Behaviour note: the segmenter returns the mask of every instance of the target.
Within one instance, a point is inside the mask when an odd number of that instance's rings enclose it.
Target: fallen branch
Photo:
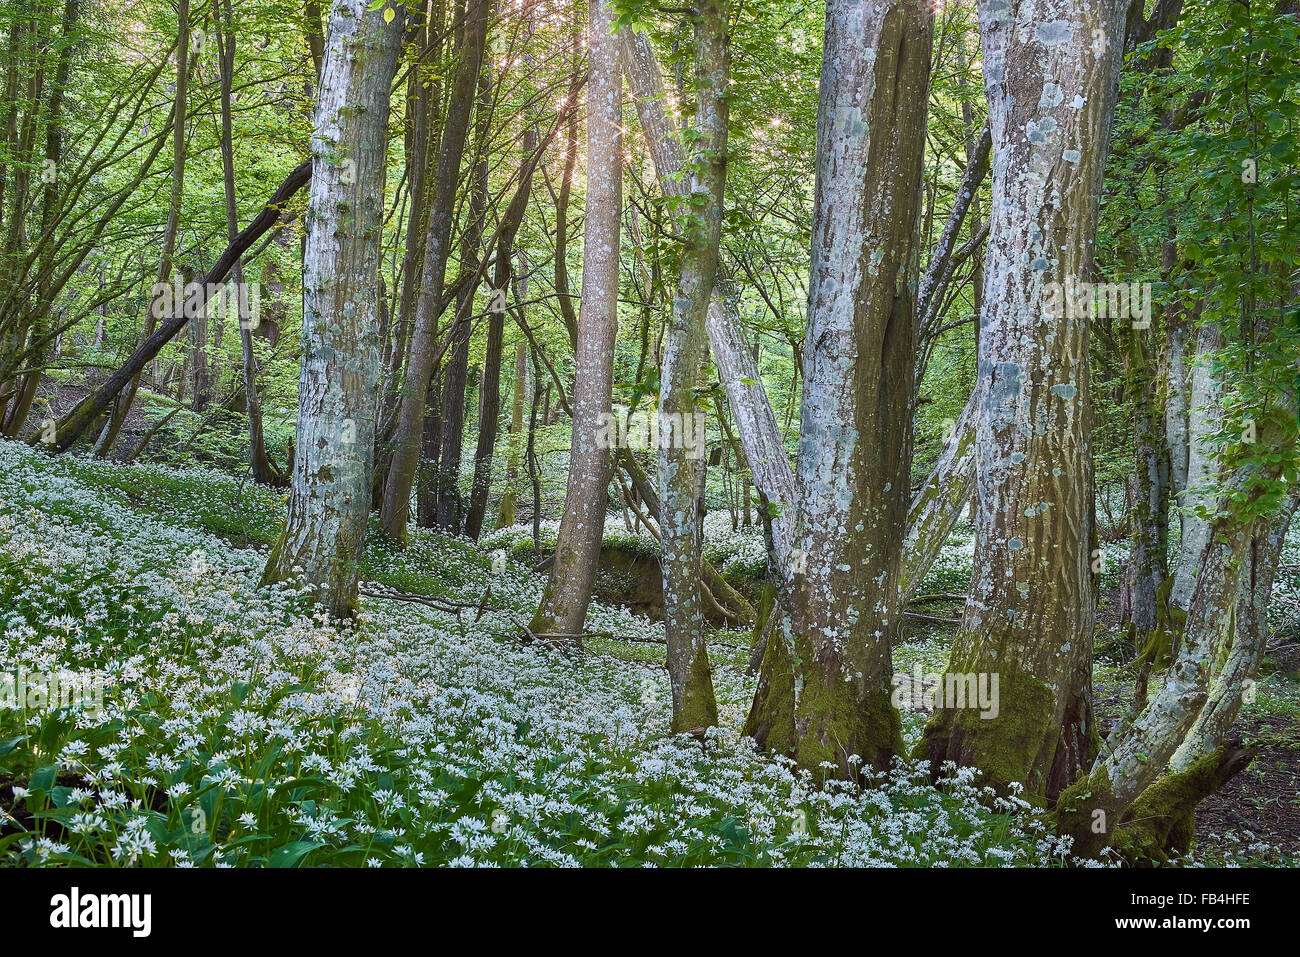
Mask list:
[[[950,624],[960,624],[960,619],[955,617],[950,618],[946,617],[935,616],[909,611],[904,611],[905,616],[912,619],[937,623]]]
[[[484,610],[501,611],[505,610],[497,607],[487,608],[486,602],[490,592],[490,587],[480,602],[461,602],[450,599],[437,598],[407,592],[377,583],[371,583],[360,587],[360,594],[370,598],[401,601],[423,604],[441,611],[456,614],[472,609],[476,610],[476,623]]]

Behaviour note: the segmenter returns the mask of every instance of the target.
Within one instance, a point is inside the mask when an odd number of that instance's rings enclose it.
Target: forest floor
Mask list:
[[[33,675],[72,671],[102,676],[106,687],[99,711],[0,710],[0,863],[196,865],[828,865],[1053,866],[1069,861],[1068,849],[1047,833],[1038,811],[1016,798],[997,798],[959,771],[932,788],[920,766],[903,762],[862,789],[818,785],[787,762],[758,753],[739,733],[753,691],[747,630],[715,633],[712,649],[721,725],[704,744],[668,734],[669,701],[660,625],[611,601],[619,582],[604,582],[587,627],[617,637],[588,640],[581,655],[520,644],[518,622],[535,606],[543,581],[521,558],[532,553],[531,529],[516,525],[472,543],[419,530],[404,552],[371,545],[364,558],[362,614],[352,626],[327,622],[291,586],[257,590],[257,578],[283,517],[284,496],[223,473],[53,457],[0,441],[0,662]],[[1295,863],[1300,683],[1277,667],[1264,676],[1239,730],[1271,740],[1253,767],[1203,806],[1190,865]],[[723,573],[740,582],[763,562],[762,540],[753,529],[733,532],[721,512],[708,520],[706,552]],[[944,667],[952,626],[919,621],[895,654],[896,672],[935,674]],[[961,592],[970,574],[971,538],[959,529],[927,578],[922,593]],[[1099,661],[1096,679],[1101,714],[1127,700],[1122,662]],[[605,539],[626,549],[649,548],[612,517]],[[905,738],[915,742],[926,714],[904,709]],[[385,588],[454,608],[376,597]],[[950,618],[958,606],[935,602],[925,613]]]

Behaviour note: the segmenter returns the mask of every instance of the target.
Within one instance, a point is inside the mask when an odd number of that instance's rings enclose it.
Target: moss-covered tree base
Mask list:
[[[799,740],[793,756],[801,768],[813,771],[819,779],[832,774],[849,780],[857,775],[860,768],[888,769],[893,757],[904,752],[900,716],[891,703],[887,686],[872,687],[860,679],[846,682],[836,673],[827,682],[808,674],[795,708],[795,727]],[[849,762],[853,754],[858,756],[860,764]],[[830,772],[824,764],[835,765],[837,772]]]
[[[780,754],[793,755],[797,742],[794,730],[793,712],[794,702],[794,668],[789,646],[781,632],[782,622],[778,620],[769,632],[760,667],[759,682],[751,708],[744,727],[744,734],[753,738],[759,748]],[[772,613],[780,615],[779,610]]]
[[[353,619],[359,608],[359,600],[357,576],[354,567],[350,575],[345,574],[340,564],[336,564],[324,578],[324,587],[318,584],[312,586],[313,599],[324,608],[331,617],[338,619]],[[286,559],[285,554],[287,534],[282,531],[271,551],[259,582],[259,588],[295,580],[301,575],[293,569],[299,561]]]
[[[1250,764],[1259,749],[1233,740],[1191,764],[1186,770],[1166,774],[1145,790],[1127,808],[1116,797],[1103,767],[1062,792],[1052,819],[1058,833],[1074,838],[1073,854],[1080,857],[1098,858],[1108,846],[1125,862],[1134,866],[1152,866],[1189,852],[1194,834],[1194,813],[1199,803]]]
[[[796,667],[787,638],[781,633],[782,623],[778,621],[769,633],[760,670],[759,685],[744,730],[763,749],[795,759],[798,765],[822,780],[831,775],[847,779],[857,776],[862,768],[888,769],[893,756],[904,752],[899,714],[891,704],[887,688],[872,689],[859,681],[823,680],[806,667],[800,677],[802,685],[796,695]],[[831,772],[823,765],[828,762],[836,768]],[[861,764],[848,761],[855,754]]]
[[[707,655],[702,649],[692,660],[691,669],[685,686],[682,690],[681,699],[674,711],[671,727],[672,733],[687,733],[702,736],[707,728],[716,726],[718,722],[717,707]]]
[[[973,766],[979,770],[979,782],[1005,793],[1013,782],[1023,783],[1027,798],[1042,797],[1062,731],[1056,718],[1056,695],[1044,682],[1029,672],[1004,665],[998,672],[997,716],[987,716],[978,708],[936,708],[913,752],[913,758],[929,760],[936,777],[944,761],[953,761],[959,766]]]
[[[515,492],[513,488],[507,488],[500,503],[494,529],[499,530],[512,526],[515,522],[517,509]]]

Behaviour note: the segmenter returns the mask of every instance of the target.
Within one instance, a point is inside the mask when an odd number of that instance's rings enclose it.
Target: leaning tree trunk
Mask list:
[[[985,265],[986,287],[981,319],[975,477],[978,498],[976,568],[948,673],[999,676],[998,713],[991,719],[975,708],[939,708],[928,724],[919,751],[937,764],[947,759],[978,767],[993,786],[1023,781],[1029,796],[1054,795],[1088,760],[1095,736],[1088,698],[1095,600],[1091,566],[1091,403],[1088,362],[1088,316],[1051,306],[1058,284],[1085,279],[1091,266],[1100,190],[1122,57],[1126,2],[1106,0],[1087,8],[1071,0],[980,0],[979,16],[990,123],[995,153],[990,230]]]
[[[754,482],[778,512],[771,519],[777,558],[783,567],[789,560],[789,525],[787,514],[792,515],[795,498],[795,481],[784,442],[735,305],[740,293],[720,275],[706,317],[706,332]],[[664,195],[686,197],[688,181],[683,175],[685,163],[679,132],[666,109],[661,69],[648,37],[643,32],[622,31],[622,60],[630,92],[654,163],[659,186]]]
[[[611,448],[600,440],[601,420],[611,414],[613,358],[617,333],[622,159],[621,134],[621,85],[616,38],[611,34],[614,15],[608,2],[592,2],[589,38],[587,192],[582,281],[572,402],[572,436],[565,505],[548,582],[529,630],[536,635],[581,635],[591,597],[602,538],[611,471]]]
[[[696,394],[708,350],[705,323],[717,272],[726,165],[729,61],[728,8],[726,0],[703,0],[694,10],[695,83],[694,144],[698,149],[689,166],[688,198],[680,224],[683,244],[673,312],[664,347],[661,374],[659,449],[661,564],[669,678],[673,702],[673,731],[696,731],[717,724],[717,709],[708,658],[700,579],[704,496],[707,462],[703,430],[696,431]]]
[[[945,441],[944,449],[925,483],[914,497],[909,510],[906,533],[902,543],[899,576],[899,591],[903,605],[913,598],[969,499],[973,482],[973,465],[975,457],[975,421],[980,402],[980,394],[978,388],[970,398]]]
[[[206,287],[222,284],[237,260],[259,239],[279,221],[282,211],[292,196],[311,180],[312,161],[305,161],[292,169],[257,215],[222,252],[182,305],[175,307],[173,312],[104,383],[81,400],[56,423],[54,441],[48,444],[51,451],[64,452],[80,438],[128,385],[187,325],[192,314],[206,306]],[[40,441],[38,434],[31,442]]]
[[[356,602],[359,563],[368,517],[379,376],[378,301],[379,234],[382,224],[390,92],[404,28],[401,13],[385,23],[385,11],[368,9],[367,0],[333,0],[312,139],[313,169],[304,253],[302,365],[294,463],[286,529],[266,564],[264,583],[292,578],[299,567],[321,604],[336,616],[350,616]]]
[[[1058,830],[1075,838],[1075,853],[1094,856],[1111,844],[1127,859],[1161,859],[1168,849],[1184,849],[1190,842],[1195,805],[1252,760],[1256,749],[1225,738],[1242,706],[1262,654],[1263,630],[1252,625],[1244,634],[1239,628],[1236,614],[1242,595],[1243,574],[1256,541],[1283,537],[1296,501],[1292,495],[1271,523],[1258,517],[1259,501],[1280,478],[1287,454],[1264,455],[1236,469],[1217,505],[1202,555],[1179,649],[1159,689],[1135,720],[1114,732],[1088,774],[1059,796]],[[1296,418],[1292,411],[1265,418],[1257,436],[1261,447],[1279,449],[1294,440]]]
[[[1176,771],[1185,770],[1194,761],[1211,753],[1230,731],[1243,702],[1254,695],[1254,681],[1269,637],[1268,620],[1269,603],[1285,539],[1300,501],[1300,487],[1293,486],[1271,526],[1256,532],[1244,556],[1236,612],[1236,627],[1231,646],[1216,652],[1216,660],[1223,660],[1222,670],[1215,678],[1206,704],[1170,760],[1171,767]]]
[[[859,761],[883,769],[902,748],[899,717],[890,700],[891,647],[904,617],[898,594],[899,550],[909,506],[917,248],[933,19],[921,0],[887,0],[875,6],[830,0],[827,10],[818,117],[818,158],[797,479],[798,498],[792,529],[792,574],[784,581],[780,624],[767,645],[760,685],[746,728],[766,748],[794,756],[800,766],[824,775],[823,762],[832,762],[840,777],[855,777]]]

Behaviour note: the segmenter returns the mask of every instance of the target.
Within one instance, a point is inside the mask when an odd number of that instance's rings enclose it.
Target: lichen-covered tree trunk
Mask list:
[[[1052,283],[1081,282],[1091,268],[1099,196],[1120,69],[1127,3],[1113,0],[1085,6],[1073,0],[980,0],[979,13],[984,72],[995,157],[980,339],[975,481],[978,500],[975,572],[948,673],[998,676],[1000,701],[994,718],[975,708],[939,708],[929,723],[919,750],[928,759],[977,766],[995,787],[1022,781],[1031,796],[1050,796],[1073,779],[1095,739],[1089,703],[1089,668],[1095,612],[1091,524],[1091,405],[1088,362],[1088,317],[1053,307]]]
[[[902,747],[899,717],[890,700],[891,647],[904,617],[898,594],[900,551],[909,504],[918,224],[933,20],[920,0],[900,0],[870,6],[833,0],[827,6],[817,130],[817,171],[797,477],[798,497],[792,529],[792,562],[781,603],[781,620],[767,647],[769,694],[757,696],[748,725],[761,745],[794,756],[801,766],[823,774],[822,762],[830,762],[840,777],[856,777],[859,761],[881,769]]]
[[[1209,540],[1211,522],[1207,515],[1214,503],[1217,466],[1215,453],[1211,442],[1221,414],[1221,388],[1212,368],[1214,353],[1222,347],[1222,332],[1208,323],[1200,329],[1195,356],[1189,376],[1190,383],[1187,413],[1187,459],[1186,484],[1179,501],[1182,511],[1182,533],[1169,603],[1177,618],[1183,618],[1189,609],[1197,578],[1200,558]]]
[[[614,348],[617,335],[622,161],[621,132],[621,80],[616,37],[611,33],[615,13],[607,2],[593,0],[588,39],[590,74],[588,82],[587,202],[584,229],[583,267],[572,400],[573,424],[565,504],[547,585],[528,630],[537,635],[581,635],[591,597],[603,532],[609,482],[612,474],[610,447],[601,441],[602,417],[611,414]]]
[[[393,451],[381,509],[381,528],[386,539],[400,543],[406,540],[412,492],[419,463],[427,394],[437,353],[438,321],[442,308],[445,278],[455,212],[455,196],[474,100],[474,90],[480,70],[487,35],[490,0],[467,0],[459,62],[456,68],[445,125],[441,136],[423,267],[420,272],[420,289],[406,372],[402,382],[398,421],[392,444]]]
[[[673,730],[685,732],[717,724],[717,709],[708,659],[700,579],[706,458],[703,434],[696,434],[696,394],[707,353],[706,319],[717,272],[726,165],[729,61],[728,8],[727,0],[704,0],[694,9],[694,153],[689,164],[688,199],[679,222],[684,243],[672,317],[666,336],[661,369],[660,418],[658,461],[662,574],[667,644],[667,664],[673,700]]]
[[[386,23],[384,10],[369,10],[367,0],[334,0],[328,26],[312,144],[313,166],[304,256],[302,357],[294,463],[286,527],[266,566],[264,583],[291,578],[299,568],[321,604],[337,617],[351,615],[356,600],[358,568],[368,517],[379,372],[378,309],[379,240],[383,211],[390,92],[404,28],[401,12]]]

